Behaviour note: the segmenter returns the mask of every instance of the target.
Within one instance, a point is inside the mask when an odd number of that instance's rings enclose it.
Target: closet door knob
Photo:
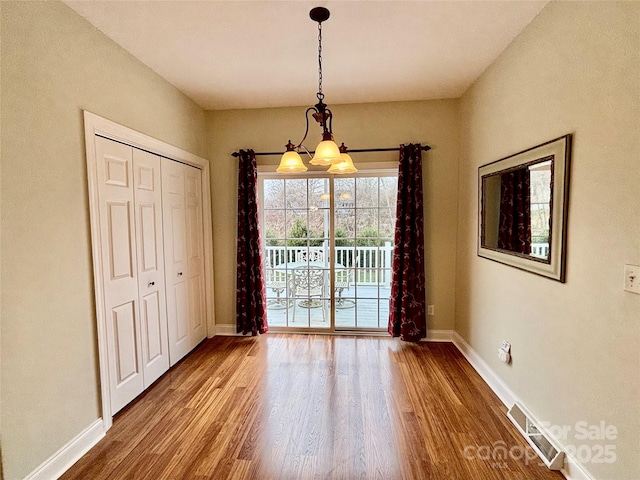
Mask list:
[[[178,276],[182,276],[183,274],[183,272],[178,272]]]
[[[152,286],[156,284],[154,283],[156,282],[152,281],[148,283],[148,286]]]

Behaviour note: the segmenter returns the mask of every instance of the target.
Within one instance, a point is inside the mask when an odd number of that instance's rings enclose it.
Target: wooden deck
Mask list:
[[[336,328],[353,329],[357,328],[370,329],[387,328],[389,312],[389,301],[390,289],[370,286],[359,286],[343,293],[344,303],[336,308],[335,317]],[[314,299],[316,304],[321,304],[310,308],[301,305],[306,302],[298,298],[294,315],[293,300],[282,300],[278,302],[274,293],[268,291],[268,322],[270,327],[317,328],[330,328],[330,302],[328,298],[320,302]],[[379,295],[381,298],[372,298]]]

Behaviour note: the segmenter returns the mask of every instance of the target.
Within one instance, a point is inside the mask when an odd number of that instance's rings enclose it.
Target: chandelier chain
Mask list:
[[[296,173],[306,171],[307,167],[303,163],[300,154],[303,149],[311,159],[310,165],[325,165],[330,167],[328,171],[331,174],[348,174],[358,172],[343,142],[339,148],[334,139],[332,127],[333,113],[324,102],[323,85],[322,52],[322,23],[330,17],[330,11],[324,7],[315,7],[310,10],[309,17],[318,24],[318,90],[317,95],[318,103],[308,108],[305,112],[306,127],[304,135],[299,143],[295,146],[290,139],[286,145],[286,152],[282,155],[279,166],[275,170],[279,173]],[[309,151],[304,144],[309,132],[310,116],[322,127],[322,139],[313,153]]]
[[[318,21],[318,63],[319,67],[318,74],[319,72],[318,83],[318,91],[317,96],[320,101],[322,101],[324,97],[322,90],[322,82],[323,78],[322,73],[322,23]]]

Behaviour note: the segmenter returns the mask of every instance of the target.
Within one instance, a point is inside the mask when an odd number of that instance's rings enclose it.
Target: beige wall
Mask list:
[[[21,479],[100,416],[99,385],[82,112],[83,108],[201,156],[206,156],[204,112],[186,97],[115,44],[60,2],[2,2],[1,88],[2,208],[2,326],[2,448],[5,479]]]
[[[330,106],[334,113],[334,128],[338,143],[343,141],[352,148],[394,147],[401,143],[420,142],[428,144],[434,149],[423,155],[425,182],[425,226],[427,294],[428,302],[435,305],[436,316],[428,317],[428,329],[452,329],[454,316],[454,287],[457,192],[458,124],[456,99],[441,101],[407,102]],[[235,247],[237,200],[237,160],[229,155],[240,148],[252,148],[256,151],[283,151],[288,139],[297,143],[304,133],[304,114],[306,107],[207,112],[210,146],[212,201],[214,228],[214,247],[216,320],[218,324],[235,324]],[[368,160],[397,162],[397,152],[364,155],[352,154],[355,164]],[[307,143],[312,149],[320,139],[320,128],[313,124]],[[279,157],[259,157],[259,162],[278,163]]]
[[[408,142],[426,142],[434,148],[424,156],[428,301],[436,306],[436,316],[427,318],[430,329],[456,329],[539,418],[561,426],[582,420],[595,424],[602,420],[619,428],[615,464],[586,465],[596,478],[619,479],[640,478],[637,451],[639,434],[640,297],[621,291],[623,263],[640,263],[640,192],[639,7],[637,3],[601,3],[552,2],[459,101],[453,100],[357,105],[334,105],[336,137],[351,147],[387,147]],[[6,479],[23,477],[100,416],[98,375],[82,113],[86,109],[211,160],[216,316],[219,325],[235,323],[236,160],[229,154],[241,147],[264,151],[281,150],[288,139],[298,141],[304,130],[304,107],[275,109],[205,112],[59,2],[2,2],[1,64],[1,292],[1,435]],[[567,284],[561,284],[476,257],[477,166],[567,133],[575,133],[569,219]],[[510,366],[498,362],[495,353],[501,339],[512,341],[514,360]],[[396,160],[396,153],[372,155],[374,160]],[[310,144],[317,140],[319,128],[313,125]]]
[[[597,425],[601,421],[617,426],[619,438],[613,441],[597,440],[590,444],[615,444],[617,459],[614,464],[588,463],[584,466],[598,479],[629,480],[640,478],[639,448],[640,428],[640,296],[622,291],[624,263],[640,264],[640,4],[633,2],[551,2],[462,98],[461,105],[461,144],[456,317],[456,329],[540,420],[556,425],[569,425],[573,430],[562,443],[578,445],[586,442],[575,438],[575,422],[582,421]],[[567,256],[567,282],[563,284],[476,257],[477,212],[477,166],[568,133],[574,133],[570,196]],[[513,363],[508,365],[498,362],[496,351],[502,338],[513,342]]]

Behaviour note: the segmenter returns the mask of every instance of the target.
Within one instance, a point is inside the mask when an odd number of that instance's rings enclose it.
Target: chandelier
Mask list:
[[[326,21],[330,15],[329,10],[323,7],[316,7],[311,10],[309,15],[312,20],[318,23],[318,90],[317,95],[318,103],[307,109],[305,113],[306,123],[305,133],[301,141],[296,146],[289,140],[286,146],[286,150],[276,171],[280,173],[296,173],[303,172],[308,169],[303,163],[299,151],[304,150],[311,158],[311,153],[304,145],[309,129],[309,112],[322,129],[322,140],[315,149],[313,158],[308,162],[312,165],[329,166],[328,172],[338,174],[353,173],[357,171],[344,143],[338,148],[333,136],[332,125],[332,112],[324,102],[324,95],[322,89],[322,22]]]

